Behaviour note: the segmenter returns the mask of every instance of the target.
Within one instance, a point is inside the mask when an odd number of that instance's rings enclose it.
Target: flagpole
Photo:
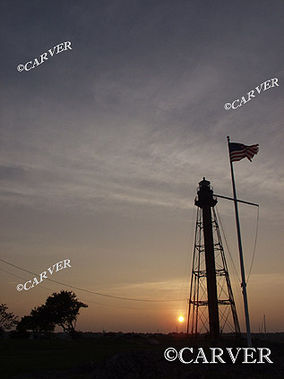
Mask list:
[[[246,287],[245,268],[244,269],[243,253],[241,235],[239,218],[238,209],[238,205],[236,189],[235,182],[233,166],[232,161],[230,157],[230,150],[229,148],[230,138],[231,137],[227,136],[229,156],[232,182],[235,211],[236,224],[237,228],[237,233],[239,252],[240,263],[242,283],[241,284],[244,304],[245,318],[246,322],[247,338],[247,343],[248,347],[251,347],[252,345],[250,326],[249,314],[248,309],[248,304]]]

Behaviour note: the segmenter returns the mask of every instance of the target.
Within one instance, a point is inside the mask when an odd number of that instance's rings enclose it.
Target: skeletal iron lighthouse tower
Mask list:
[[[240,330],[237,314],[226,261],[225,257],[216,213],[214,208],[217,203],[216,197],[214,197],[210,182],[203,178],[199,185],[195,202],[197,209],[197,216],[195,232],[195,239],[193,255],[192,270],[188,315],[187,326],[187,333],[197,334],[203,332],[208,333],[215,338],[219,336],[227,325],[238,334]]]

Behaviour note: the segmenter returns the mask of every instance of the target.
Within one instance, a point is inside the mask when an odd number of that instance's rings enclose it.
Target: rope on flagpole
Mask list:
[[[247,284],[251,273],[255,258],[256,252],[256,248],[258,235],[259,223],[259,206],[257,209],[257,214],[256,227],[255,238],[253,252],[252,258],[250,266],[249,271],[247,278]]]
[[[227,250],[229,254],[229,255],[232,265],[234,272],[239,283],[240,284],[241,284],[241,280],[239,276],[239,274],[234,262],[229,246],[226,235],[224,229],[222,221],[221,216],[218,210],[218,208],[217,206],[215,207],[217,215],[221,229],[223,235]]]

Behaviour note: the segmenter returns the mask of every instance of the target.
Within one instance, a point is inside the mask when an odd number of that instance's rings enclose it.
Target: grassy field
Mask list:
[[[271,347],[274,365],[194,365],[183,365],[179,362],[174,364],[166,361],[162,355],[166,347],[173,346],[178,349],[185,346],[240,346],[246,342],[227,340],[220,341],[216,344],[212,345],[210,341],[204,340],[197,342],[182,336],[155,335],[151,336],[141,335],[120,335],[112,334],[98,336],[91,338],[82,338],[75,340],[45,339],[36,340],[22,339],[12,339],[0,340],[0,378],[10,378],[28,379],[55,378],[77,379],[82,378],[108,378],[104,369],[97,377],[94,373],[114,356],[119,355],[119,359],[125,362],[124,366],[128,376],[120,376],[114,372],[112,378],[143,378],[143,376],[131,376],[127,365],[133,366],[133,361],[140,365],[147,365],[146,361],[149,361],[147,378],[178,378],[185,369],[192,379],[199,378],[227,378],[230,374],[230,379],[240,377],[265,379],[270,378],[284,378],[283,362],[284,354],[284,343],[266,342],[259,341],[253,345]],[[117,366],[112,362],[112,370],[115,371]],[[122,370],[120,362],[118,369]],[[139,367],[142,371],[146,369]],[[156,374],[152,373],[156,370]]]
[[[1,376],[9,378],[17,374],[45,371],[50,369],[57,370],[64,370],[75,367],[89,366],[90,367],[95,364],[118,352],[128,351],[133,349],[133,343],[125,341],[123,342],[105,338],[103,339],[83,339],[72,341],[67,341],[55,339],[51,340],[24,340],[10,339],[2,341],[0,347],[0,368]],[[143,348],[143,346],[134,345],[136,349]]]

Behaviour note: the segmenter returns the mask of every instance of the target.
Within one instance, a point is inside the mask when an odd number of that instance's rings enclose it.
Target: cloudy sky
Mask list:
[[[188,296],[196,211],[194,203],[198,182],[204,177],[210,180],[216,193],[232,196],[226,136],[230,135],[233,141],[260,145],[260,151],[251,164],[247,159],[234,163],[239,198],[260,204],[259,228],[255,261],[248,283],[249,304],[253,331],[258,330],[264,313],[270,331],[283,331],[283,306],[279,295],[284,290],[283,245],[283,77],[283,31],[284,2],[279,0],[267,1],[127,0],[77,1],[1,0],[1,51],[0,92],[1,99],[0,200],[1,209],[0,258],[34,273],[40,273],[62,259],[70,258],[72,267],[54,274],[53,279],[77,287],[103,293],[140,299],[167,300],[155,303],[126,301],[101,297],[75,289],[77,296],[90,306],[80,314],[78,325],[80,330],[175,331],[177,314],[186,312],[186,300]],[[16,285],[32,279],[32,275],[0,262],[1,302],[7,303],[9,309],[21,316],[29,313],[32,307],[42,304],[50,293],[69,288],[47,281],[28,291],[17,292]],[[244,327],[233,205],[229,200],[219,200],[218,206],[233,259],[238,272],[230,272],[242,328]],[[240,212],[247,268],[251,262],[256,228],[257,212],[253,206],[241,205]],[[236,110],[224,110],[224,104],[240,98],[265,81],[277,77],[280,85],[263,92]],[[38,57],[63,41],[70,41],[73,49],[56,54],[39,66],[29,71],[18,72],[16,67]]]

